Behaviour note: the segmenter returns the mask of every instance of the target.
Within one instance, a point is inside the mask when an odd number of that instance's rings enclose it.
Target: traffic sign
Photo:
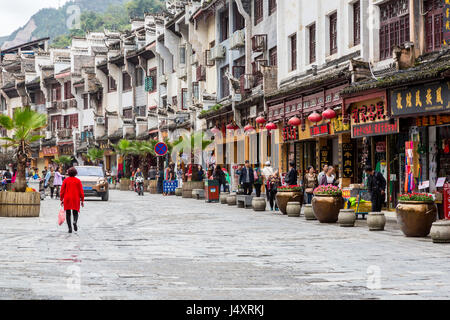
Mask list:
[[[168,152],[168,146],[163,142],[159,142],[159,143],[155,145],[155,152],[157,156],[165,156]]]

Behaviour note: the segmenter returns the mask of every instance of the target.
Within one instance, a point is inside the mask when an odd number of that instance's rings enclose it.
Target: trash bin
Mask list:
[[[219,182],[216,180],[206,180],[205,183],[205,196],[206,202],[210,203],[213,202],[219,202],[219,198],[220,192],[219,187],[220,189]]]

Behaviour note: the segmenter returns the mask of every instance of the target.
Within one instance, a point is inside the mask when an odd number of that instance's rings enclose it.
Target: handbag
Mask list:
[[[64,209],[62,206],[61,208],[58,215],[58,222],[59,226],[60,226],[64,223],[66,218],[66,214]]]
[[[306,193],[310,193],[310,194],[314,192],[314,188],[306,188],[305,191]]]

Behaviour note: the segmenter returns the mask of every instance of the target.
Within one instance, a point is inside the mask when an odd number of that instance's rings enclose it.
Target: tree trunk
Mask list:
[[[25,155],[21,154],[22,155],[18,155],[17,174],[15,184],[14,183],[15,192],[25,192],[27,187],[27,184],[25,176],[27,158]]]
[[[191,156],[191,170],[192,172],[191,181],[199,181],[198,176],[198,167],[195,163],[194,153],[192,153]]]

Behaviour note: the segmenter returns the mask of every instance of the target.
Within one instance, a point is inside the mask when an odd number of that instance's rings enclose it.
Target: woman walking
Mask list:
[[[277,171],[276,171],[273,176],[270,176],[266,186],[268,188],[269,194],[269,201],[271,209],[271,211],[273,211],[275,205],[275,210],[278,211],[278,206],[276,202],[277,187],[281,186],[281,180],[279,176],[279,172]]]
[[[54,181],[53,183],[56,190],[56,194],[55,198],[57,199],[60,198],[60,189],[62,185],[63,181],[62,168],[60,167],[59,166],[55,173]]]
[[[219,195],[223,187],[226,183],[226,180],[225,175],[220,165],[217,165],[213,173],[213,179],[217,181],[219,185]]]
[[[48,171],[45,177],[45,188],[49,187],[50,189],[50,194],[52,200],[53,198],[55,187],[54,183],[55,177],[55,172],[53,166],[52,168],[51,166],[50,171]]]
[[[255,177],[254,185],[256,193],[256,197],[258,197],[258,199],[261,195],[261,191],[263,182],[263,178],[259,162],[258,164],[256,164],[254,171],[254,179]]]
[[[84,207],[84,194],[82,184],[80,180],[76,177],[77,173],[76,169],[72,167],[68,171],[69,178],[66,178],[63,183],[60,194],[61,204],[66,212],[66,219],[69,230],[68,232],[72,233],[71,213],[73,213],[73,227],[75,231],[78,231],[78,227],[77,225],[80,208],[80,202],[82,207]]]
[[[313,194],[314,190],[318,185],[318,179],[314,169],[311,165],[308,168],[308,174],[307,172],[304,179],[305,183],[305,192],[307,196],[307,204],[311,204],[312,202]]]

